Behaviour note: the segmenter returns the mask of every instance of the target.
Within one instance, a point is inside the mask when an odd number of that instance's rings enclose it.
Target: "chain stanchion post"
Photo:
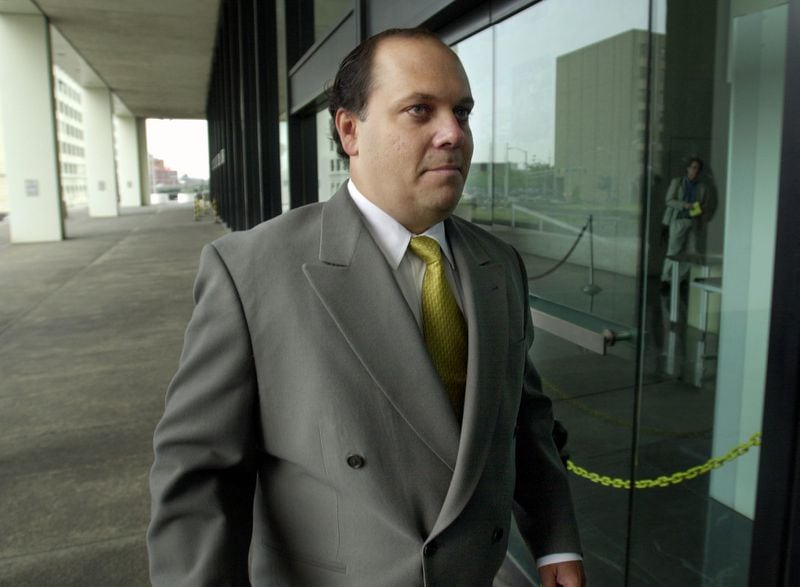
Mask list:
[[[593,296],[602,291],[602,288],[594,283],[594,258],[593,235],[593,215],[589,215],[588,221],[589,233],[589,248],[590,252],[589,259],[589,283],[582,288],[583,292],[588,295]]]
[[[534,281],[542,278],[552,273],[562,266],[567,261],[574,251],[584,234],[588,226],[588,221],[583,227],[567,253],[556,265],[544,272],[528,278],[529,281]]]

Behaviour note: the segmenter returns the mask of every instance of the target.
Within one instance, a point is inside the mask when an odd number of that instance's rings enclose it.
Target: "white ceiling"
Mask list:
[[[54,62],[78,82],[88,86],[107,85],[128,111],[135,116],[150,118],[205,118],[205,104],[220,0],[0,0],[0,12],[29,14],[44,13],[56,31],[52,36]]]

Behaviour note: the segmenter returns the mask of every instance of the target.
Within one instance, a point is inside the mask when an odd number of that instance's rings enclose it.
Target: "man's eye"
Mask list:
[[[454,113],[457,119],[463,122],[468,121],[471,114],[471,109],[464,107],[459,107],[454,110]]]
[[[430,110],[428,106],[423,104],[418,104],[410,107],[408,110],[409,113],[415,116],[423,116],[429,114]]]

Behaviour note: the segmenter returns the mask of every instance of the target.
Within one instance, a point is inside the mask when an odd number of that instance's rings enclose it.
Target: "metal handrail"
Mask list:
[[[533,294],[529,294],[529,305],[534,326],[598,354],[605,355],[608,348],[621,341],[634,341],[636,337],[636,330],[582,311],[541,298]]]

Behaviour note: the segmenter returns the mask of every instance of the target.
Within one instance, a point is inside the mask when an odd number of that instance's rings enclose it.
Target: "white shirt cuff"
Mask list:
[[[554,554],[548,555],[536,559],[536,566],[539,568],[546,565],[571,561],[583,561],[582,556],[576,553],[558,553]]]

